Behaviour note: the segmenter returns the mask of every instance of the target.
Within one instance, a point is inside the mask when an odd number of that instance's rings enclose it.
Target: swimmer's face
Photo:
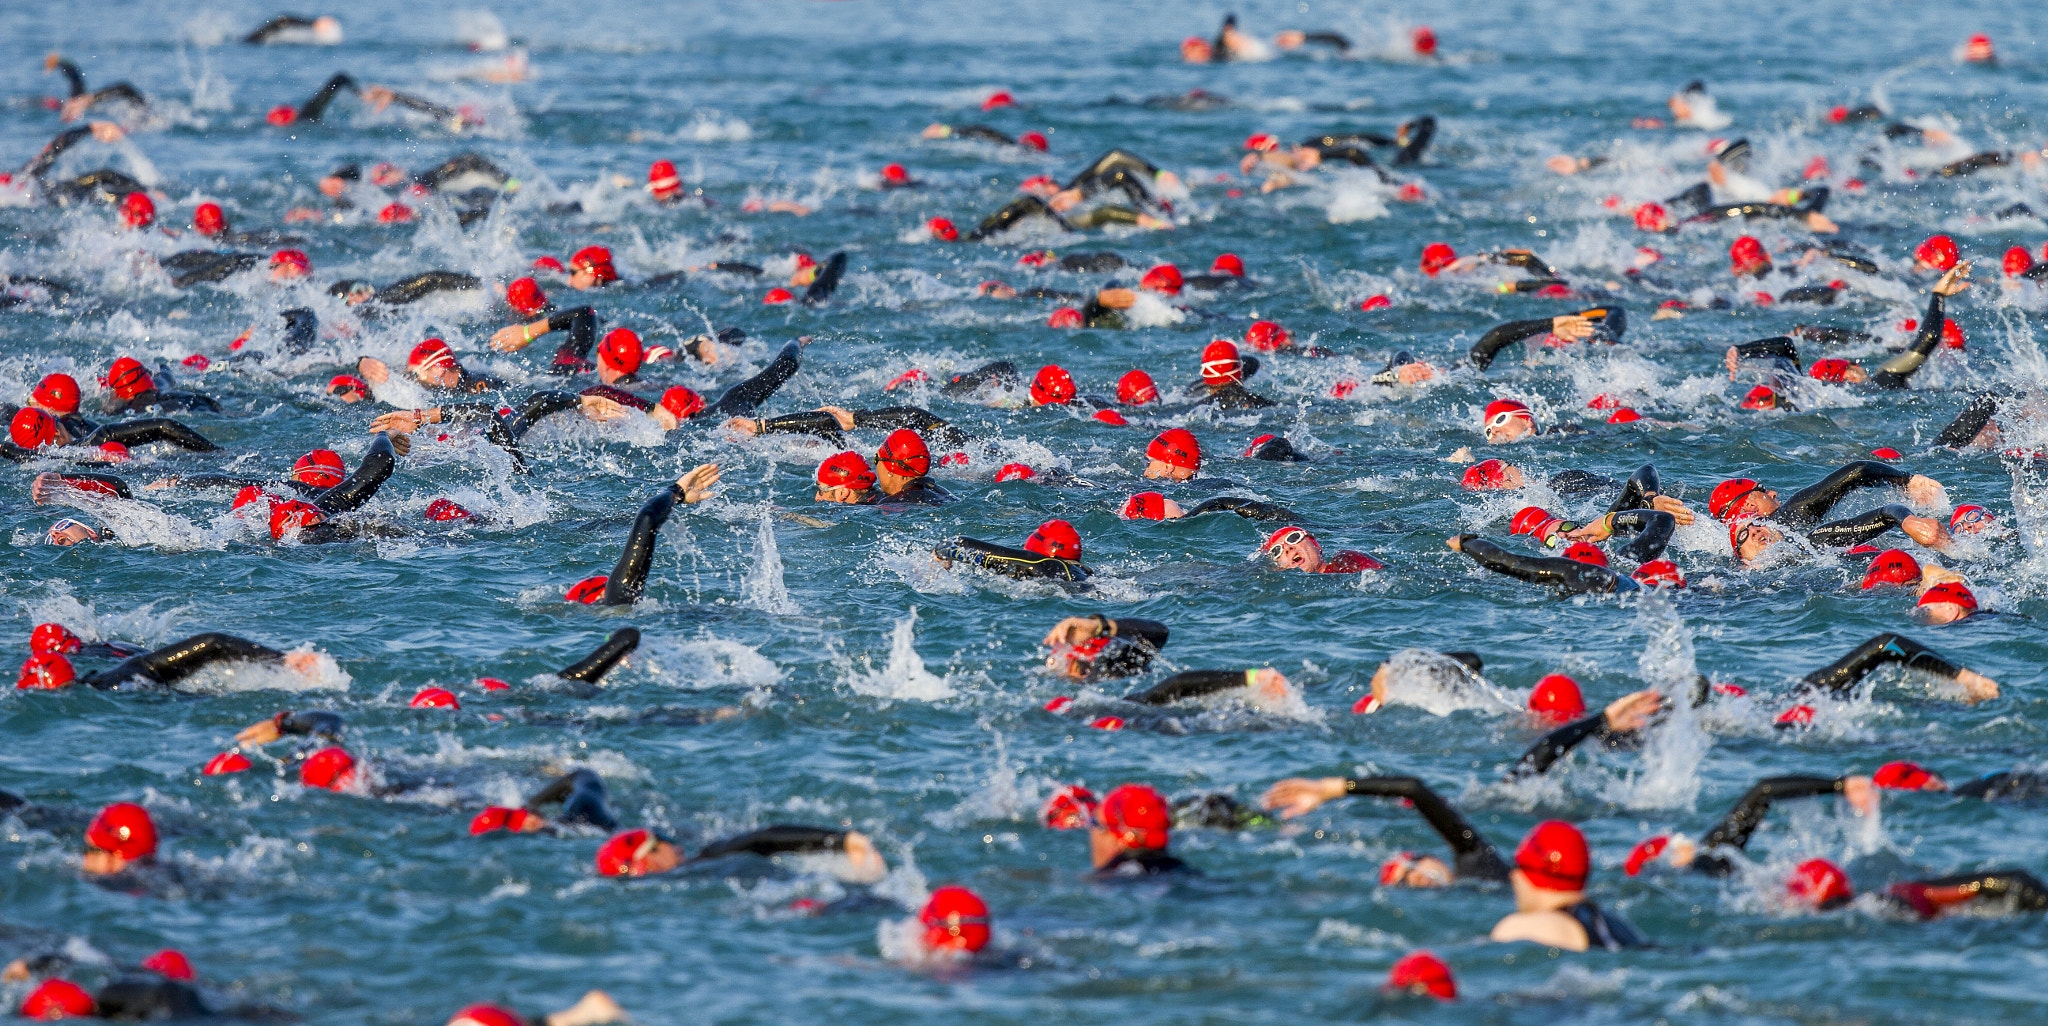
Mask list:
[[[1953,603],[1932,603],[1918,607],[1918,612],[1927,623],[1934,625],[1941,625],[1957,621],[1970,615],[1971,610],[1961,605]]]
[[[1491,444],[1503,444],[1520,440],[1532,434],[1534,429],[1530,420],[1525,417],[1508,414],[1500,414],[1486,425],[1486,439]]]
[[[51,527],[46,538],[50,544],[62,547],[66,547],[86,542],[95,542],[99,540],[97,533],[85,525],[72,520],[67,519],[59,521]]]
[[[1181,56],[1184,62],[1193,63],[1210,63],[1213,58],[1213,49],[1207,41],[1197,38],[1187,38],[1181,45]]]
[[[1397,883],[1401,886],[1417,888],[1440,888],[1450,886],[1453,881],[1451,870],[1443,861],[1433,856],[1422,856],[1414,861],[1401,876]]]
[[[1144,477],[1150,479],[1159,479],[1177,481],[1188,480],[1196,475],[1193,469],[1172,464],[1156,459],[1150,459]]]
[[[1682,120],[1692,118],[1693,110],[1683,94],[1675,94],[1668,100],[1668,106],[1674,118]]]
[[[350,289],[345,297],[345,304],[352,306],[367,302],[375,297],[375,289],[368,286],[359,286]]]
[[[427,385],[446,388],[454,388],[460,384],[461,377],[460,372],[456,367],[444,364],[415,368],[413,372],[418,380]]]
[[[1979,534],[1996,527],[1996,520],[1986,511],[1980,508],[1963,510],[1954,520],[1951,527],[1951,534]]]
[[[819,502],[825,502],[849,504],[860,504],[867,495],[866,491],[842,487],[819,488],[815,495],[815,500]]]
[[[1775,529],[1765,524],[1757,523],[1738,528],[1736,536],[1737,550],[1740,561],[1746,564],[1753,564],[1772,545],[1782,540],[1782,535]]]
[[[599,282],[598,276],[590,270],[579,268],[572,272],[568,280],[568,284],[572,289],[581,290],[586,290],[596,287]]]
[[[1295,530],[1284,536],[1269,551],[1269,556],[1279,569],[1299,570],[1312,573],[1320,571],[1324,562],[1323,555],[1318,542],[1304,531]]]
[[[341,196],[347,185],[347,180],[332,175],[319,180],[318,189],[323,195],[333,198]]]

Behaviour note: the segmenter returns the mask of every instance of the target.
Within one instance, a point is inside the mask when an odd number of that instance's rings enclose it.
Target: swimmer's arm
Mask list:
[[[641,639],[639,630],[632,628],[621,628],[610,635],[605,642],[583,659],[557,672],[557,678],[592,683],[599,681],[616,665],[637,649]]]
[[[1797,492],[1782,504],[1775,518],[1795,523],[1816,523],[1850,491],[1860,488],[1890,486],[1904,486],[1914,478],[1912,474],[1887,464],[1871,460],[1860,460],[1846,464],[1818,482]]]
[[[742,853],[766,856],[788,853],[830,853],[844,850],[847,831],[796,825],[775,825],[744,834],[712,842],[700,851],[692,861],[698,861]]]
[[[1481,370],[1487,369],[1496,357],[1499,351],[1506,346],[1550,330],[1552,325],[1551,317],[1507,322],[1490,330],[1473,346],[1468,355],[1468,363]]]
[[[1154,706],[1168,705],[1181,700],[1250,685],[1253,670],[1189,670],[1175,674],[1146,689],[1124,696],[1125,701]]]
[[[1546,773],[1548,768],[1588,738],[1606,732],[1605,712],[1589,716],[1550,731],[1538,739],[1508,771],[1507,778],[1513,780]]]
[[[1809,797],[1841,792],[1849,778],[1826,778],[1792,775],[1764,779],[1755,784],[1722,819],[1701,840],[1698,846],[1702,851],[1723,846],[1743,850],[1775,801]],[[1703,855],[1694,861],[1694,868],[1712,875],[1725,875],[1733,869],[1726,859]]]
[[[1857,545],[1875,538],[1905,524],[1912,515],[1910,509],[1902,505],[1892,504],[1874,508],[1858,515],[1829,522],[1812,529],[1807,535],[1816,544],[1833,547],[1844,547]]]
[[[1503,881],[1508,878],[1508,868],[1492,845],[1484,839],[1464,816],[1439,795],[1416,777],[1347,778],[1344,785],[1346,794],[1362,794],[1406,799],[1455,852],[1458,874],[1481,879]]]
[[[1214,512],[1232,512],[1248,520],[1261,521],[1291,521],[1298,518],[1290,511],[1272,503],[1232,496],[1224,496],[1209,499],[1186,511],[1185,516],[1192,517]]]
[[[185,678],[212,664],[230,661],[282,661],[286,654],[240,637],[218,632],[209,632],[191,637],[129,660],[107,673],[95,676],[108,679],[107,687],[138,675],[147,677],[156,683],[169,684]]]

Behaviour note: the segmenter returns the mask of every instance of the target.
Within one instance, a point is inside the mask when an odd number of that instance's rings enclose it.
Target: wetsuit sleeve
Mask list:
[[[599,680],[619,662],[636,649],[640,642],[640,632],[634,628],[623,628],[610,635],[604,643],[583,659],[557,672],[557,676],[563,679],[594,683]]]
[[[2002,869],[1979,873],[1968,873],[1895,885],[1885,896],[1925,916],[1937,915],[1940,908],[1924,898],[1924,891],[1932,889],[1952,890],[1960,889],[1970,894],[1970,900],[2005,900],[2011,903],[2014,911],[2033,912],[2048,910],[2048,887],[2030,873],[2020,869]]]
[[[1909,378],[1924,365],[1941,341],[1944,323],[1944,297],[1936,292],[1930,295],[1929,305],[1921,323],[1919,331],[1909,349],[1884,363],[1872,377],[1872,383],[1878,387],[1888,389],[1902,389],[1908,387]]]
[[[1833,547],[1845,547],[1857,545],[1875,538],[1901,525],[1906,517],[1911,516],[1911,510],[1904,505],[1888,504],[1851,517],[1832,521],[1812,529],[1807,536],[1816,544]]]
[[[1935,440],[1935,444],[1950,447],[1961,447],[1969,445],[1988,423],[1996,412],[2003,396],[1996,392],[1978,393],[1957,418],[1944,428]]]
[[[1623,489],[1609,509],[1610,513],[1650,508],[1652,502],[1661,492],[1659,476],[1654,464],[1645,464],[1637,469],[1624,484]]]
[[[1673,514],[1651,509],[1631,509],[1611,515],[1611,526],[1615,532],[1634,531],[1636,537],[1620,550],[1619,554],[1635,562],[1646,562],[1659,558],[1670,542],[1676,527],[1676,522]]]
[[[212,1013],[204,1004],[196,990],[184,983],[167,979],[123,979],[106,984],[94,994],[94,1015],[108,1020],[137,1022],[161,1019],[189,1019],[209,1017]]]
[[[455,110],[410,94],[392,91],[392,103],[427,115],[438,120],[454,119],[457,113]]]
[[[1146,645],[1155,653],[1164,648],[1169,640],[1169,628],[1161,622],[1134,618],[1116,618],[1111,621],[1115,632],[1114,637],[1134,645]]]
[[[300,107],[297,114],[298,120],[306,122],[319,122],[328,107],[344,88],[355,92],[356,84],[349,75],[342,73],[334,76],[317,92]]]
[[[1865,460],[1849,463],[1831,473],[1821,481],[1797,492],[1780,506],[1773,518],[1795,526],[1816,525],[1849,491],[1860,488],[1904,485],[1912,478],[1911,474],[1881,462]]]
[[[1552,325],[1552,318],[1543,318],[1508,322],[1497,326],[1487,332],[1472,348],[1467,361],[1480,370],[1486,370],[1494,360],[1500,350],[1506,346],[1550,330]]]
[[[762,434],[775,433],[809,434],[836,441],[842,438],[839,422],[832,414],[820,411],[800,412],[760,420]]]
[[[612,571],[599,605],[630,605],[641,597],[650,567],[657,535],[670,516],[676,503],[684,497],[681,488],[672,484],[645,502],[637,515],[626,543]]]
[[[281,734],[297,736],[315,736],[337,739],[341,738],[344,728],[344,719],[338,714],[327,711],[282,712],[273,722]]]
[[[645,398],[615,387],[606,385],[596,385],[582,390],[579,395],[586,397],[601,397],[644,412],[652,409],[657,404]]]
[[[1774,801],[1815,796],[1841,792],[1844,778],[1833,779],[1808,776],[1783,776],[1764,779],[1755,784],[1722,819],[1702,839],[1699,846],[1703,853],[1692,864],[1695,869],[1710,875],[1724,876],[1733,870],[1732,863],[1724,857],[1704,853],[1708,849],[1725,846],[1740,850],[1744,848],[1762,822]]]
[[[1458,876],[1495,881],[1508,880],[1508,867],[1493,846],[1485,840],[1462,814],[1416,777],[1373,777],[1346,779],[1345,793],[1405,799],[1446,842],[1455,854]]]
[[[563,775],[527,799],[523,806],[529,809],[552,803],[561,803],[562,809],[554,821],[564,824],[587,823],[605,830],[616,829],[617,821],[608,806],[608,794],[601,777],[590,769],[580,768]]]
[[[946,560],[964,562],[988,571],[1019,579],[1050,579],[1076,581],[1085,580],[1090,574],[1086,567],[1075,561],[1064,560],[1021,549],[1012,548],[962,536],[952,543],[935,548],[935,555]]]
[[[1398,167],[1407,166],[1417,163],[1432,140],[1437,126],[1434,115],[1424,115],[1406,124],[1408,140],[1392,160],[1392,165]],[[1340,48],[1348,49],[1348,44]]]
[[[402,305],[411,303],[435,292],[475,290],[481,288],[481,281],[473,275],[443,270],[436,270],[422,273],[387,286],[377,291],[375,298],[380,302],[389,305]]]
[[[696,861],[743,853],[765,856],[789,853],[826,853],[843,851],[847,832],[814,827],[790,825],[774,825],[756,831],[712,842],[695,856]]]
[[[801,304],[807,306],[819,305],[829,300],[835,293],[847,265],[847,255],[843,252],[835,252],[827,259],[807,289],[801,300]]]
[[[1888,633],[1873,637],[1840,659],[1826,667],[1808,674],[1803,680],[1806,686],[1840,693],[1850,690],[1872,671],[1883,665],[1895,663],[1951,680],[1958,676],[1962,669],[1945,660],[1931,649],[1911,639],[1896,634]]]
[[[328,513],[343,513],[359,508],[370,500],[395,469],[396,454],[389,436],[380,432],[374,438],[369,449],[356,470],[348,479],[313,500],[313,504]]]
[[[69,97],[76,97],[86,94],[88,90],[82,72],[74,63],[68,60],[59,60],[57,66],[68,82],[69,92]]]
[[[1606,717],[1603,711],[1550,731],[1537,740],[1507,772],[1508,779],[1518,779],[1545,773],[1548,768],[1588,738],[1609,733],[1606,726]]]
[[[799,369],[800,342],[792,341],[785,345],[768,367],[753,377],[732,386],[703,413],[716,417],[726,418],[750,414],[762,402],[768,398]]]
[[[1181,700],[1246,686],[1249,682],[1247,670],[1190,670],[1178,673],[1146,689],[1124,696],[1125,701],[1154,706],[1167,705]]]
[[[944,419],[924,409],[912,406],[898,406],[853,411],[855,428],[891,430],[909,428],[922,434],[935,435],[947,445],[963,445],[971,438],[954,428]]]
[[[521,438],[538,421],[554,414],[580,408],[582,398],[579,394],[563,391],[550,390],[535,393],[528,397],[515,412],[508,427],[514,438]]]
[[[1481,566],[1516,579],[1575,593],[1609,593],[1619,590],[1633,590],[1633,584],[1607,568],[1556,557],[1535,557],[1509,551],[1488,540],[1466,535],[1461,550]]]
[[[215,451],[218,447],[191,428],[177,421],[166,418],[148,418],[102,426],[80,441],[81,445],[92,447],[108,442],[117,442],[131,447],[154,442],[165,442],[191,451],[206,452]]]
[[[74,472],[61,475],[64,483],[75,490],[125,499],[133,498],[124,481],[115,476],[91,473]]]
[[[952,396],[968,394],[988,383],[993,382],[1007,386],[1016,384],[1019,378],[1017,367],[1011,361],[995,361],[951,378],[942,390],[942,394]]]
[[[88,126],[80,126],[60,133],[34,158],[23,169],[21,174],[40,180],[56,162],[63,152],[78,142],[90,136],[92,129]]]
[[[283,653],[235,636],[216,631],[193,636],[157,650],[131,658],[116,666],[86,679],[85,683],[100,689],[113,688],[128,680],[140,677],[157,684],[173,684],[212,664],[227,661],[273,661],[282,658]]]
[[[978,241],[1006,231],[1030,217],[1041,216],[1056,222],[1063,230],[1072,231],[1074,227],[1037,196],[1025,196],[1016,199],[982,221],[965,237],[970,241]]]
[[[1232,512],[1248,520],[1277,522],[1297,519],[1293,513],[1285,508],[1271,503],[1234,496],[1224,496],[1209,499],[1186,511],[1186,516],[1190,517],[1219,512]]]

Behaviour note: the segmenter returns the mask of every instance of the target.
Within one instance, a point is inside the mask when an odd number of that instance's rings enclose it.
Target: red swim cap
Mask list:
[[[884,391],[894,391],[898,388],[929,380],[929,376],[921,369],[913,368],[903,372],[884,386]]]
[[[2028,249],[2023,246],[2015,246],[2008,249],[2003,258],[2003,271],[2007,277],[2017,277],[2033,267],[2034,261]]]
[[[639,876],[645,873],[644,859],[653,849],[657,840],[649,831],[641,829],[619,833],[607,840],[596,852],[596,867],[600,876]]]
[[[1241,277],[1245,275],[1245,266],[1242,260],[1237,255],[1230,253],[1225,253],[1216,257],[1210,269],[1210,274],[1220,274]]]
[[[1964,523],[1975,524],[1983,522],[1996,523],[1996,518],[1990,515],[1983,507],[1973,504],[1964,504],[1957,507],[1952,513],[1950,527],[1951,532],[1956,532]]]
[[[450,347],[444,340],[437,338],[428,338],[415,346],[408,356],[408,368],[417,375],[421,372],[444,367],[452,368],[457,366],[457,361]]]
[[[1038,371],[1029,389],[1030,398],[1035,405],[1054,405],[1067,403],[1076,396],[1076,386],[1068,372],[1056,365],[1046,365]]]
[[[270,532],[274,540],[282,540],[286,534],[294,532],[323,523],[325,518],[324,513],[317,507],[309,503],[295,500],[273,504],[269,520]]]
[[[399,224],[411,222],[414,218],[414,210],[402,203],[392,202],[379,210],[377,217],[379,223],[388,224]]]
[[[342,457],[332,450],[316,449],[296,460],[288,479],[323,489],[330,489],[342,483],[346,475],[346,468]]]
[[[456,695],[445,689],[434,687],[420,689],[408,703],[409,707],[417,709],[439,708],[460,709],[460,703]]]
[[[1670,837],[1661,835],[1640,842],[1632,848],[1623,865],[1625,875],[1633,877],[1639,874],[1643,866],[1660,856],[1668,846]]]
[[[874,472],[860,453],[848,451],[831,456],[821,463],[815,474],[816,483],[823,488],[848,488],[856,490],[865,490],[873,487],[877,479]]]
[[[643,350],[639,336],[629,329],[621,327],[607,333],[600,344],[598,354],[600,363],[617,373],[629,375],[638,370],[643,360]]]
[[[1589,542],[1579,541],[1572,544],[1564,549],[1562,554],[1564,558],[1596,566],[1607,567],[1609,562],[1604,551]]]
[[[547,300],[535,279],[531,277],[523,277],[513,281],[508,287],[506,296],[508,303],[523,316],[534,316],[546,308]]]
[[[957,241],[959,233],[957,229],[951,221],[942,217],[933,217],[926,224],[926,228],[933,237],[942,241]]]
[[[44,377],[31,392],[31,399],[38,405],[60,416],[75,414],[78,410],[80,401],[80,390],[76,380],[67,374],[54,373]]]
[[[471,819],[469,832],[473,837],[499,830],[505,830],[516,833],[521,832],[531,816],[526,809],[497,806],[488,806]]]
[[[497,1006],[486,1004],[475,1004],[461,1009],[445,1026],[528,1026],[525,1019],[518,1015]]]
[[[289,126],[297,120],[297,110],[289,105],[279,105],[272,108],[266,115],[266,122],[273,126],[282,127]]]
[[[1498,489],[1507,487],[1505,477],[1508,466],[1498,459],[1489,459],[1475,464],[1464,472],[1462,484],[1466,490]]]
[[[139,805],[131,803],[114,803],[101,809],[86,829],[85,840],[91,847],[118,855],[127,860],[143,859],[155,853],[157,846],[157,832],[147,811]]]
[[[665,199],[679,191],[682,184],[674,162],[664,159],[655,161],[650,166],[646,189],[658,199]]]
[[[1017,263],[1021,265],[1033,267],[1041,267],[1054,262],[1057,258],[1055,253],[1050,250],[1040,250],[1027,253],[1019,257]],[[1023,184],[1027,189],[1035,183],[1042,179],[1047,186],[1056,186],[1052,179],[1041,175],[1028,180]]]
[[[1745,235],[1735,240],[1729,251],[1733,273],[1738,276],[1758,274],[1771,268],[1771,261],[1760,241],[1753,237]]]
[[[1359,307],[1360,311],[1369,311],[1390,308],[1392,304],[1391,299],[1383,294],[1376,294],[1362,301]]]
[[[1851,365],[1846,359],[1829,358],[1816,361],[1810,365],[1808,372],[1810,377],[1826,382],[1837,383],[1842,382]]]
[[[1438,40],[1432,29],[1428,26],[1419,26],[1412,31],[1412,42],[1415,53],[1420,56],[1432,56],[1436,54],[1438,47]]]
[[[105,382],[121,400],[131,400],[145,392],[154,390],[154,381],[140,362],[131,357],[116,358],[110,368]]]
[[[120,212],[121,219],[125,226],[131,229],[145,228],[154,222],[156,215],[154,203],[145,192],[131,192],[126,195],[122,202]]]
[[[1140,288],[1170,295],[1178,295],[1183,287],[1183,278],[1178,268],[1170,264],[1162,264],[1149,269],[1140,279]]]
[[[1660,559],[1642,564],[1630,575],[1638,584],[1648,587],[1686,587],[1686,582],[1678,567],[1672,561]]]
[[[1203,384],[1215,387],[1243,380],[1243,364],[1236,345],[1232,341],[1219,339],[1211,342],[1202,351],[1200,369]]]
[[[1757,385],[1748,392],[1740,403],[1741,408],[1757,410],[1778,410],[1782,396],[1767,385]]]
[[[945,886],[934,891],[920,913],[919,920],[924,926],[924,944],[929,951],[954,950],[976,952],[984,948],[990,939],[989,914],[985,902],[971,890],[957,886]]]
[[[1578,891],[1584,888],[1590,868],[1590,856],[1583,834],[1572,824],[1557,820],[1547,820],[1534,827],[1517,848],[1514,859],[1515,866],[1525,874],[1531,884],[1540,889],[1555,891]]]
[[[1895,761],[1884,764],[1873,773],[1871,778],[1874,785],[1881,788],[1914,791],[1919,791],[1935,780],[1934,775],[1917,764],[1906,761]]]
[[[1245,336],[1246,344],[1259,351],[1277,351],[1290,345],[1292,341],[1291,333],[1277,323],[1269,320],[1261,320],[1253,323],[1248,329]]]
[[[1529,506],[1521,509],[1511,518],[1510,527],[1512,535],[1528,534],[1540,541],[1547,543],[1549,536],[1563,523],[1541,507]]]
[[[1914,250],[1914,258],[1916,262],[1927,264],[1938,270],[1945,271],[1953,268],[1959,260],[1959,250],[1954,240],[1946,235],[1934,235],[1925,240]]]
[[[207,762],[202,770],[203,775],[210,776],[246,771],[252,767],[250,761],[240,753],[231,751],[219,753]]]
[[[1653,202],[1647,202],[1638,206],[1633,213],[1634,225],[1640,230],[1648,232],[1663,232],[1671,227],[1669,215],[1665,208]]]
[[[31,651],[35,654],[70,653],[78,651],[83,641],[62,625],[55,623],[38,624],[31,632]]]
[[[562,274],[566,270],[560,260],[552,256],[542,256],[534,260],[530,266],[535,270],[546,270]]]
[[[69,685],[76,679],[74,667],[64,655],[56,652],[32,654],[23,664],[17,679],[17,690],[57,690]]]
[[[1000,90],[989,95],[982,103],[981,109],[987,111],[1002,107],[1016,105],[1012,96],[1008,91]]]
[[[1088,789],[1080,785],[1071,785],[1057,790],[1041,809],[1041,820],[1049,829],[1062,830],[1087,827],[1093,820],[1099,805],[1097,797]]]
[[[687,420],[705,408],[705,403],[701,396],[687,388],[676,386],[665,390],[659,404],[680,420]]]
[[[1451,1001],[1457,997],[1456,985],[1448,966],[1429,951],[1416,951],[1403,957],[1390,967],[1385,989],[1419,995],[1426,994],[1440,1001]],[[1417,30],[1417,52],[1426,55],[1434,51],[1434,37],[1429,37],[1429,49],[1423,49],[1422,35],[1429,31],[1425,28]]]
[[[1787,894],[1800,903],[1824,910],[1846,903],[1853,899],[1853,890],[1844,871],[1827,859],[1815,858],[1799,864],[1786,884]]]
[[[1913,556],[1901,550],[1891,549],[1882,552],[1873,558],[1861,585],[1865,590],[1887,584],[1904,585],[1917,581],[1921,575],[1921,568]]]
[[[273,505],[279,500],[265,493],[259,486],[249,485],[240,489],[232,500],[231,510],[240,511],[243,507],[264,499]]]
[[[1145,785],[1124,784],[1109,792],[1099,807],[1101,826],[1126,848],[1162,851],[1169,845],[1171,817],[1167,800],[1157,791]]]
[[[1942,340],[1944,348],[1961,349],[1965,348],[1965,337],[1960,328],[1953,319],[1945,318],[1942,329]]]
[[[1953,604],[1969,610],[1978,610],[1978,603],[1971,591],[1964,585],[1958,582],[1946,582],[1930,588],[1921,595],[1916,605],[1921,607],[1937,604]]]
[[[10,436],[15,444],[26,449],[35,449],[56,443],[58,439],[58,426],[54,418],[42,410],[31,408],[23,408],[16,413],[10,424]]]
[[[606,589],[609,579],[607,574],[584,579],[571,586],[565,594],[565,601],[584,604],[594,604],[601,599]]]
[[[1622,424],[1640,421],[1642,417],[1636,410],[1626,407],[1622,407],[1611,413],[1605,423],[1614,424]]]
[[[619,279],[609,250],[603,247],[591,246],[577,251],[570,260],[570,269],[591,273],[601,285]]]
[[[301,766],[301,782],[304,786],[341,791],[354,781],[356,763],[352,756],[341,747],[328,747],[312,754]]]
[[[1995,59],[1995,53],[1992,42],[1989,36],[1981,33],[1971,35],[1967,42],[1964,53],[1965,60],[1971,62],[1987,62]]]
[[[1164,495],[1157,492],[1142,492],[1130,496],[1118,514],[1124,519],[1147,519],[1157,521],[1165,519]]]
[[[885,165],[881,170],[881,176],[884,181],[897,184],[907,184],[910,180],[909,174],[901,163],[891,163]]]
[[[1778,726],[1809,726],[1814,719],[1815,711],[1810,705],[1800,704],[1787,709],[1775,719],[1774,724]]]
[[[1279,149],[1279,140],[1275,136],[1265,133],[1259,133],[1249,136],[1244,143],[1244,149],[1263,152]]]
[[[1147,447],[1147,457],[1178,467],[1191,470],[1199,470],[1201,459],[1200,444],[1192,433],[1183,428],[1174,428],[1161,433]]]
[[[217,203],[207,202],[201,204],[195,209],[193,217],[194,227],[199,234],[210,237],[220,234],[225,231],[227,226],[222,208]]]
[[[1116,410],[1097,410],[1093,415],[1094,420],[1115,426],[1128,426],[1128,421]]]
[[[1049,557],[1068,560],[1079,560],[1082,556],[1082,546],[1080,538],[1074,527],[1065,519],[1055,519],[1046,522],[1032,532],[1024,544],[1024,549]]]
[[[1585,713],[1586,707],[1580,688],[1575,680],[1563,674],[1551,674],[1539,679],[1529,697],[1527,709],[1539,717],[1557,723],[1563,723],[1578,719]]]
[[[90,994],[78,985],[62,979],[51,978],[45,981],[25,996],[20,1008],[20,1014],[26,1018],[40,1020],[55,1020],[71,1017],[90,1017],[96,1014],[96,1002]]]
[[[999,468],[994,475],[993,480],[998,483],[1021,480],[1028,480],[1035,477],[1036,473],[1029,465],[1021,463],[1008,463]]]
[[[762,301],[763,305],[777,305],[791,302],[795,297],[789,289],[781,287],[774,287],[764,294]]]
[[[429,521],[441,522],[473,518],[473,514],[462,506],[447,498],[438,498],[431,501],[425,509],[423,515]]]
[[[1017,140],[1020,144],[1040,152],[1045,152],[1049,150],[1049,139],[1043,134],[1036,131],[1029,131],[1019,135]]]
[[[1435,277],[1443,270],[1455,262],[1458,256],[1452,247],[1444,243],[1432,243],[1423,248],[1420,265],[1421,269],[1429,277]]]
[[[1485,407],[1482,417],[1483,428],[1504,427],[1509,420],[1518,419],[1525,421],[1533,427],[1534,422],[1532,413],[1526,405],[1515,400],[1494,400]]]
[[[1745,478],[1727,480],[1716,486],[1710,495],[1708,506],[1710,513],[1715,519],[1726,520],[1738,510],[1739,505],[1750,493],[1763,491],[1757,481]]]
[[[142,960],[139,964],[139,968],[154,972],[170,979],[189,982],[196,979],[196,975],[186,955],[174,949],[163,949]]]
[[[1084,326],[1084,320],[1079,310],[1069,307],[1059,307],[1048,317],[1047,326],[1054,328],[1080,328]]]
[[[887,437],[877,453],[875,465],[899,476],[914,479],[926,476],[930,472],[931,458],[927,445],[917,432],[908,428],[895,430]]]
[[[1146,372],[1134,369],[1120,377],[1117,384],[1119,402],[1129,405],[1139,405],[1159,401],[1159,395],[1154,382]]]
[[[349,394],[360,393],[363,397],[367,398],[370,392],[370,387],[366,381],[351,375],[338,375],[330,380],[325,394],[345,396]]]
[[[311,268],[310,261],[304,252],[294,249],[282,249],[273,253],[269,264],[274,277],[290,278],[303,276],[309,273]]]

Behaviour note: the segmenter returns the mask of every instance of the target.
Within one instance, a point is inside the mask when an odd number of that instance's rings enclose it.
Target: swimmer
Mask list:
[[[1053,651],[1046,659],[1046,668],[1071,680],[1094,681],[1134,676],[1144,672],[1169,639],[1169,629],[1157,621],[1132,618],[1112,618],[1099,613],[1085,617],[1066,617],[1055,625],[1041,643]]]
[[[1584,837],[1574,825],[1551,819],[1535,826],[1517,848],[1509,880],[1515,895],[1516,910],[1498,922],[1489,935],[1494,942],[1524,941],[1575,952],[1584,952],[1596,946],[1608,952],[1651,947],[1651,943],[1631,923],[1603,910],[1585,894],[1592,861]]]
[[[885,862],[865,833],[797,825],[775,825],[709,843],[694,856],[685,856],[675,842],[642,828],[614,835],[599,848],[596,857],[597,874],[606,877],[637,877],[669,872],[681,867],[738,855],[752,855],[773,860],[782,855],[831,855],[843,857],[843,875],[856,882],[878,883],[888,872]]]
[[[78,678],[68,658],[55,652],[32,657],[22,668],[19,688],[55,690],[77,683],[101,690],[133,690],[153,688],[170,688],[208,666],[231,662],[248,662],[289,670],[303,677],[314,677],[320,672],[323,657],[311,651],[280,652],[236,636],[217,631],[195,635],[155,650],[128,658],[114,668]]]
[[[1258,550],[1259,555],[1271,561],[1276,568],[1314,574],[1351,574],[1384,568],[1384,564],[1370,556],[1354,550],[1342,550],[1332,557],[1326,557],[1318,541],[1305,529],[1295,526],[1281,527],[1269,535]]]
[[[956,561],[993,573],[1022,580],[1042,579],[1084,584],[1093,571],[1082,563],[1082,543],[1073,526],[1064,520],[1055,519],[1046,522],[1034,530],[1020,550],[964,536],[934,549],[934,561],[948,568]]]
[[[1189,865],[1168,853],[1172,820],[1169,803],[1158,791],[1141,784],[1123,784],[1106,794],[1089,825],[1090,855],[1095,879],[1126,879],[1152,876],[1196,873]]]
[[[1417,812],[1453,850],[1455,869],[1436,856],[1402,851],[1381,866],[1379,885],[1431,888],[1446,887],[1459,879],[1500,882],[1508,880],[1510,869],[1491,843],[1487,842],[1463,814],[1419,779],[1411,776],[1287,778],[1273,784],[1261,798],[1262,807],[1279,813],[1284,820],[1307,814],[1326,802],[1355,794],[1397,799]]]
[[[632,605],[644,594],[646,576],[651,568],[656,538],[678,502],[691,506],[705,500],[719,480],[720,470],[718,464],[704,464],[696,467],[644,503],[638,513],[623,549],[610,575],[588,578],[572,586],[567,595],[568,600],[602,606]]]

